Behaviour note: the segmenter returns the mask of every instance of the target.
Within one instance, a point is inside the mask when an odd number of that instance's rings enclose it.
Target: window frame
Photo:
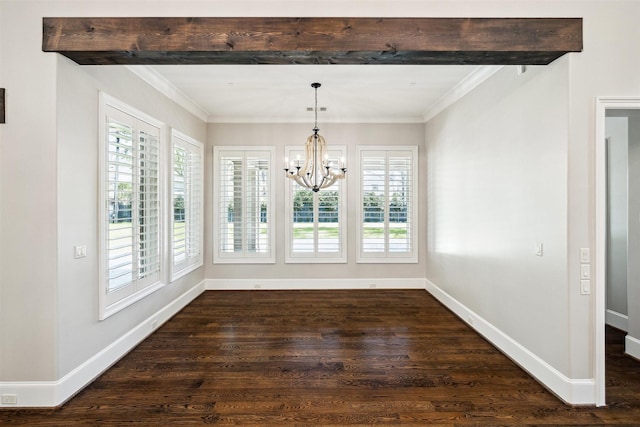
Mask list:
[[[358,244],[356,263],[418,263],[418,239],[419,224],[418,199],[419,195],[418,168],[418,146],[357,146],[357,159],[359,170],[357,176],[357,190],[358,194],[357,205],[357,224],[356,237]],[[407,252],[396,252],[390,251],[388,246],[389,236],[388,194],[389,178],[388,174],[389,168],[389,157],[396,153],[411,153],[411,205],[407,212],[411,226],[409,234],[411,250]],[[385,163],[385,230],[384,234],[385,244],[384,252],[364,252],[363,248],[364,224],[364,213],[362,200],[364,196],[363,181],[363,176],[365,169],[363,163],[363,154],[374,153],[384,153]]]
[[[285,229],[285,263],[347,263],[348,259],[348,244],[347,225],[348,221],[347,212],[347,184],[349,177],[342,180],[335,181],[340,184],[338,196],[339,203],[338,208],[340,243],[340,250],[337,252],[318,252],[317,249],[318,244],[317,239],[317,227],[319,227],[318,216],[314,216],[314,252],[293,252],[293,234],[292,229],[294,224],[293,217],[293,192],[296,184],[293,179],[285,178]],[[347,145],[329,145],[327,152],[338,159],[347,158]],[[304,154],[304,147],[300,146],[285,146],[285,158],[294,159],[297,152]],[[313,194],[314,200],[314,212],[317,213],[320,193],[321,191]],[[327,187],[327,191],[331,191],[332,187]]]
[[[213,264],[275,264],[276,252],[275,248],[276,242],[276,230],[274,210],[276,196],[275,191],[275,170],[274,166],[275,152],[275,146],[214,146],[212,175],[213,189]],[[245,249],[240,252],[227,253],[220,250],[221,238],[220,234],[221,214],[221,189],[219,180],[221,171],[220,166],[221,156],[225,153],[242,153],[243,163],[243,198],[246,191],[244,187],[246,159],[249,153],[259,153],[268,159],[268,182],[267,187],[269,192],[266,209],[268,242],[268,249],[265,253],[250,252]],[[246,223],[244,217],[242,223],[243,236],[246,234]],[[244,236],[241,243],[246,246]]]
[[[170,166],[168,175],[170,192],[169,197],[170,201],[169,216],[169,261],[171,278],[172,282],[202,266],[204,262],[204,156],[204,144],[178,130],[172,129],[171,138]],[[196,154],[199,158],[197,175],[195,179],[187,162],[185,177],[185,186],[193,191],[193,185],[199,186],[199,193],[196,200],[191,200],[190,192],[186,190],[183,202],[185,207],[185,236],[186,256],[183,262],[176,264],[175,259],[175,206],[174,202],[175,194],[175,182],[174,177],[175,169],[176,151],[178,147],[184,149],[188,155]],[[198,239],[195,243],[197,247],[197,255],[189,256],[189,248],[193,247],[194,242],[189,242],[189,235],[195,233]],[[192,233],[188,233],[187,227],[196,228]],[[191,225],[194,221],[197,224]]]
[[[99,320],[104,320],[165,286],[165,279],[166,265],[164,247],[164,174],[163,170],[164,156],[163,146],[166,135],[166,125],[162,122],[131,106],[103,92],[99,92],[99,136],[98,140],[99,150],[98,158],[99,188],[99,270]],[[136,147],[134,151],[139,151],[140,137],[140,130],[154,131],[157,141],[158,168],[157,183],[157,196],[158,270],[149,278],[133,278],[129,284],[110,292],[108,275],[109,267],[108,257],[109,219],[109,202],[108,191],[109,169],[109,127],[110,119],[118,121],[126,125],[131,125]],[[132,227],[134,235],[132,245],[133,247],[140,238],[140,231],[136,233],[134,224]],[[140,165],[138,164],[134,173],[139,175]],[[132,215],[139,216],[132,208]]]

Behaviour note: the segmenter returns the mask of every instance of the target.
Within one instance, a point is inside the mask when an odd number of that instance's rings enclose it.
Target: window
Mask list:
[[[101,241],[100,318],[103,319],[147,295],[162,286],[161,279],[161,255],[160,152],[161,123],[101,93],[101,136],[100,164],[102,180],[101,203]]]
[[[315,192],[299,185],[293,179],[286,179],[287,208],[286,213],[288,221],[286,233],[287,251],[286,262],[291,263],[323,262],[330,263],[339,263],[346,262],[346,245],[345,184],[345,180],[337,180],[332,186]],[[329,163],[338,164],[341,158],[346,157],[346,147],[336,146],[330,146],[327,154]],[[286,157],[290,159],[299,159],[304,157],[304,151],[302,147],[286,147]]]
[[[172,133],[172,176],[171,180],[172,196],[171,245],[172,281],[199,267],[203,264],[203,244],[202,240],[203,232],[203,144],[175,130]]]
[[[273,179],[272,162],[274,149],[270,147],[214,147],[214,263],[275,263],[273,244],[273,217],[272,213]]]
[[[359,180],[359,193],[358,238],[359,246],[357,262],[417,262],[417,181],[416,177],[417,147],[358,147],[358,155],[360,167]]]

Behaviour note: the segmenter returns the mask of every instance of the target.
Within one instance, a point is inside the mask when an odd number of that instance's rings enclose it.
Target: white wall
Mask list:
[[[571,377],[591,377],[595,361],[593,357],[596,346],[594,332],[595,309],[593,296],[587,297],[580,295],[580,273],[579,252],[582,247],[595,247],[595,175],[594,154],[595,144],[604,142],[595,140],[595,98],[599,96],[640,96],[640,56],[632,53],[637,51],[640,38],[640,28],[637,24],[640,13],[640,1],[586,2],[566,3],[584,16],[584,51],[580,54],[571,55],[570,69],[569,158],[569,175],[568,186],[570,197],[567,202],[569,210],[568,262],[569,272],[567,285],[570,301],[568,309],[570,330]]]
[[[58,375],[63,376],[177,298],[205,278],[203,268],[166,287],[103,321],[98,321],[98,234],[98,175],[98,94],[101,90],[202,142],[206,141],[205,124],[141,81],[124,67],[82,67],[63,57],[58,57],[57,113],[58,207],[58,281],[57,302],[58,324]],[[79,259],[73,259],[73,246],[86,243],[89,256]],[[170,141],[165,138],[165,148]]]
[[[640,258],[640,179],[640,110],[629,111],[628,127],[629,131],[629,199],[628,232],[628,264],[627,268],[628,278],[627,296],[628,312],[628,334],[626,338],[626,352],[640,359],[640,262],[637,262]]]
[[[628,146],[629,140],[628,117],[606,117],[606,125],[608,174],[607,190],[608,206],[607,279],[607,324],[627,330],[627,262],[628,196],[627,186],[628,174]]]
[[[427,279],[498,329],[561,372],[568,374],[566,263],[567,138],[568,90],[568,60],[562,59],[547,67],[529,67],[525,74],[518,76],[515,67],[505,67],[481,86],[427,124],[428,189]],[[543,244],[543,256],[536,256],[535,247],[538,242]]]
[[[235,265],[231,264],[213,264],[212,229],[206,230],[205,252],[206,275],[207,279],[292,279],[313,278],[342,279],[373,278],[377,279],[394,278],[424,278],[426,243],[420,238],[418,250],[420,262],[411,264],[359,264],[355,262],[357,252],[356,229],[357,196],[356,177],[359,170],[356,164],[356,145],[401,145],[418,146],[420,185],[424,182],[426,167],[423,124],[359,124],[319,123],[320,131],[328,145],[347,145],[347,153],[347,240],[348,262],[340,264],[285,264],[285,231],[286,224],[284,216],[285,200],[284,149],[287,145],[302,146],[312,132],[313,122],[307,124],[209,124],[207,130],[207,165],[212,165],[213,145],[238,145],[275,146],[276,190],[275,208],[276,230],[275,234],[276,264]],[[212,183],[211,168],[207,167],[206,205],[206,224],[212,224]],[[418,230],[426,229],[426,197],[424,191],[420,191]]]
[[[37,21],[28,7],[11,7],[3,2],[0,6],[0,66],[1,86],[6,88],[6,123],[1,125],[2,141],[0,148],[0,228],[1,232],[0,285],[0,380],[52,380],[56,378],[56,332],[55,327],[56,301],[57,189],[55,184],[57,175],[55,126],[56,94],[55,56],[40,54],[41,22]]]

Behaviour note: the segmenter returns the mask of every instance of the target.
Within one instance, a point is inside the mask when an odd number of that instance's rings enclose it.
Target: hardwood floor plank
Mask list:
[[[607,328],[607,388],[609,406],[605,408],[575,408],[565,405],[425,292],[418,290],[366,290],[358,291],[220,291],[204,293],[60,409],[0,409],[0,425],[43,426],[201,425],[206,424],[257,426],[368,426],[373,424],[419,426],[562,426],[640,425],[640,362],[623,355],[625,333]]]

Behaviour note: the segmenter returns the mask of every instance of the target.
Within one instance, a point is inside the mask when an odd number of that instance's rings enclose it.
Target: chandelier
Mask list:
[[[294,166],[285,158],[285,173],[287,177],[292,179],[301,186],[305,187],[315,192],[331,186],[336,180],[345,178],[346,172],[346,168],[344,164],[344,159],[340,159],[338,167],[336,169],[333,164],[329,162],[327,151],[327,145],[324,138],[318,133],[317,116],[318,111],[317,102],[317,89],[322,85],[319,83],[312,83],[311,85],[315,90],[315,123],[312,135],[308,137],[305,146],[305,159],[301,166],[299,159]]]

